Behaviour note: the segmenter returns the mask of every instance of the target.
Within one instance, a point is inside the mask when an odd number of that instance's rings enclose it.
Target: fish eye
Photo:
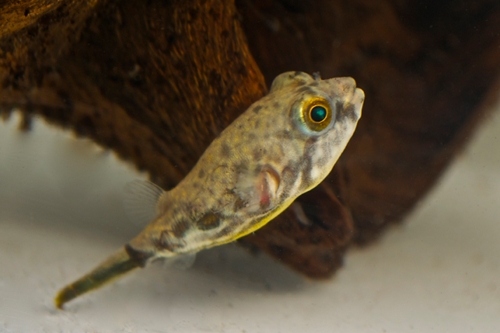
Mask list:
[[[330,123],[332,118],[332,110],[330,104],[326,100],[320,99],[315,99],[304,105],[302,114],[302,118],[305,123],[309,129],[317,132],[321,131],[327,127]]]
[[[327,111],[325,108],[325,107],[318,105],[319,106],[314,106],[310,111],[310,117],[313,122],[320,123],[325,120],[327,115]]]

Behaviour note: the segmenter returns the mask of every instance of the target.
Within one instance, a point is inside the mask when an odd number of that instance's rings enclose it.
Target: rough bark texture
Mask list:
[[[80,135],[89,137],[150,173],[154,181],[167,188],[174,186],[190,169],[213,138],[250,104],[266,92],[265,83],[286,70],[319,71],[323,77],[351,75],[366,92],[366,102],[359,128],[333,172],[323,184],[298,200],[312,224],[308,226],[299,223],[290,209],[260,231],[243,239],[243,243],[260,248],[308,276],[319,278],[330,276],[341,264],[344,251],[350,244],[370,241],[389,225],[402,219],[431,186],[459,148],[497,92],[500,70],[500,2],[493,0],[464,1],[398,0],[331,0],[217,1],[213,0],[165,1],[57,1],[25,0],[16,2],[0,1],[0,112],[7,116],[12,107],[20,107],[29,126],[30,114],[40,114],[50,121],[72,129]]]

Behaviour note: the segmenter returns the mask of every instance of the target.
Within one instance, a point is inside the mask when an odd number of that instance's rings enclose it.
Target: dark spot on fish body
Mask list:
[[[329,154],[327,155],[325,155],[321,157],[317,160],[315,164],[319,167],[321,168],[325,166],[329,159]]]
[[[314,151],[314,146],[318,140],[318,138],[316,137],[310,137],[305,143],[302,155],[302,159],[309,159],[309,163]]]
[[[253,141],[257,139],[257,135],[253,133],[249,133],[248,135],[248,139],[251,141]]]
[[[293,140],[294,137],[293,137],[292,133],[288,130],[281,130],[283,131],[279,131],[275,134],[277,138],[288,140]]]
[[[281,105],[280,103],[276,101],[276,102],[273,103],[273,107],[276,109],[278,109],[282,106]]]
[[[284,185],[284,187],[282,191],[282,194],[288,196],[291,188],[292,188],[300,172],[299,168],[298,167],[298,163],[291,162],[286,166],[285,166],[281,172],[281,180]]]
[[[197,221],[196,220],[196,225],[199,229],[204,231],[209,230],[216,228],[220,225],[221,221],[220,215],[212,212],[208,212],[210,213],[207,213]]]
[[[282,161],[283,157],[283,152],[282,150],[278,153],[279,152],[275,152],[270,156],[270,160],[277,165],[280,165]]]
[[[310,153],[310,149],[311,150],[313,145],[318,141],[318,138],[313,136],[314,137],[310,137],[306,142],[304,148],[304,153]]]
[[[227,226],[225,227],[221,230],[218,232],[216,237],[218,238],[227,236],[229,233],[230,235],[230,233],[233,228],[232,226]]]
[[[313,93],[312,89],[308,86],[306,86],[299,88],[297,91],[297,93],[304,93],[306,92]]]
[[[309,188],[312,184],[311,171],[312,170],[310,160],[303,169],[302,171],[300,188],[303,189]]]
[[[325,141],[321,146],[322,155],[316,162],[316,164],[320,167],[322,167],[326,165],[330,160],[332,156],[332,147],[333,143],[329,141]]]
[[[258,161],[262,159],[263,155],[264,155],[263,148],[256,148],[258,149],[254,149],[252,153],[252,158],[253,156],[254,161]]]
[[[174,225],[172,227],[172,232],[175,237],[180,238],[184,236],[187,230],[189,230],[191,225],[190,221],[189,221],[185,219],[182,219],[172,224]]]
[[[269,139],[272,135],[273,132],[272,129],[276,128],[276,123],[270,119],[269,118],[266,122],[266,138]]]
[[[259,112],[262,108],[262,106],[260,105],[256,106],[251,110],[256,114],[260,113]]]
[[[183,247],[184,247],[185,243],[181,238],[176,238],[172,237],[172,232],[169,230],[162,230],[160,236],[158,240],[155,244],[158,249],[165,249],[171,252],[175,252],[179,249]],[[176,242],[172,241],[176,239]]]
[[[221,179],[221,177],[224,177],[225,171],[227,167],[228,169],[228,164],[224,163],[219,165],[212,170],[210,170],[210,174],[208,175],[208,179],[207,184],[218,184],[218,183]],[[223,161],[225,162],[225,159],[221,159],[221,163]],[[206,187],[208,188],[206,189],[210,191],[210,188]]]
[[[350,120],[354,122],[357,120],[357,116],[355,110],[355,106],[352,104],[348,104],[347,106],[343,108],[342,112],[341,112],[343,116],[347,117]]]
[[[236,212],[246,207],[248,203],[248,202],[242,199],[238,196],[237,196],[235,201],[234,202],[233,208],[233,212]]]
[[[223,143],[221,146],[221,156],[225,158],[229,158],[230,157],[232,153],[231,149],[227,143]]]
[[[315,137],[311,137],[305,142],[304,149],[302,157],[300,161],[301,169],[302,173],[301,180],[301,188],[306,188],[310,186],[312,182],[311,176],[312,166],[312,156],[314,151],[314,144],[319,140]]]
[[[200,169],[198,173],[198,178],[200,178],[200,179],[205,177],[205,173],[204,169]]]
[[[242,174],[248,172],[249,168],[248,164],[249,164],[247,160],[242,160],[234,166],[234,169],[237,174]]]
[[[284,167],[281,173],[281,178],[287,181],[292,180],[296,178],[298,174],[298,169],[296,163],[294,163],[292,162]]]
[[[128,244],[126,245],[125,246],[125,250],[132,261],[140,267],[144,267],[145,266],[147,261],[151,256],[151,254],[148,254],[142,251],[139,251],[133,248]]]
[[[224,196],[220,196],[216,201],[217,207],[223,207],[225,206],[224,202],[225,204]]]

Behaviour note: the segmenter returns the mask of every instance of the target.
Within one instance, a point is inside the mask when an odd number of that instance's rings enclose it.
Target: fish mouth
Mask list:
[[[340,112],[339,116],[346,117],[350,121],[356,123],[361,117],[363,104],[365,99],[365,95],[363,90],[357,87],[356,81],[350,77],[343,77],[341,78],[337,78],[337,82],[340,87],[340,91],[339,94],[342,101],[343,108]]]
[[[357,87],[356,81],[351,77],[339,77],[330,79],[332,84],[336,86],[336,93],[343,101],[345,107],[351,110],[351,115],[350,119],[358,121],[361,116],[363,104],[365,99],[365,95],[363,90]]]
[[[361,117],[363,104],[365,99],[365,94],[363,90],[359,88],[355,88],[353,95],[350,102],[354,105],[358,119]]]
[[[345,80],[349,83],[345,86],[350,86],[348,91],[345,87],[344,92],[348,93],[348,104],[351,104],[354,108],[354,113],[356,116],[356,121],[361,118],[362,110],[365,98],[365,94],[363,90],[357,87],[357,83],[354,79],[350,77],[346,77]]]

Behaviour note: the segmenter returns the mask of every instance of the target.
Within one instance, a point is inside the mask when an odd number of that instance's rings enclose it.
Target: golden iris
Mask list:
[[[303,111],[302,117],[307,126],[312,130],[317,132],[321,131],[327,127],[330,123],[332,118],[332,111],[329,103],[326,100],[321,99],[317,100],[314,100],[308,103],[304,106]]]

